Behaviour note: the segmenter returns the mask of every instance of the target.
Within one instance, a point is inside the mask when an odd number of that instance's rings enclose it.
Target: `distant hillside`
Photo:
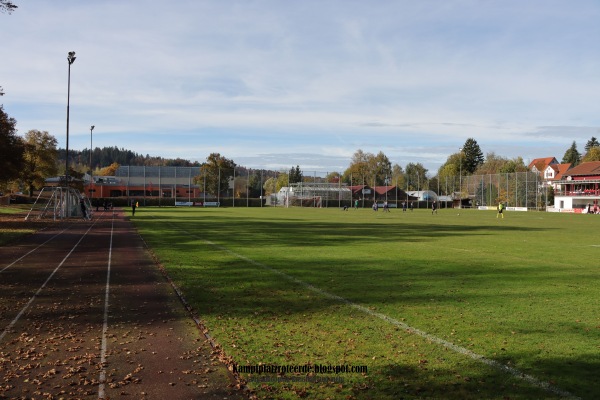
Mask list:
[[[139,166],[182,166],[186,167],[198,166],[202,165],[198,161],[193,162],[179,158],[171,159],[147,155],[142,155],[126,149],[120,149],[116,147],[112,147],[94,148],[92,158],[93,169],[103,168],[116,162],[120,165]],[[71,165],[82,166],[87,170],[89,170],[90,156],[89,148],[82,151],[69,149],[69,157]],[[64,164],[66,157],[66,149],[58,148],[59,163]]]
[[[147,155],[145,156],[126,149],[120,149],[116,147],[105,147],[103,148],[95,148],[92,155],[93,170],[97,171],[109,166],[115,162],[121,166],[154,166],[177,167],[201,167],[202,163],[197,161],[193,162],[181,158],[171,159]],[[90,153],[88,149],[82,151],[76,150],[69,150],[70,168],[83,174],[89,171],[90,161]],[[65,149],[60,148],[58,151],[58,165],[65,166],[66,153]],[[277,177],[279,173],[277,171],[263,170],[263,177],[265,180],[271,177]],[[236,165],[236,172],[237,176],[246,174],[249,170],[245,167]]]

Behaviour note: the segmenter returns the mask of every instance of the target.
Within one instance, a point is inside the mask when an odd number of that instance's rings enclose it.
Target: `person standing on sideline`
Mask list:
[[[504,207],[501,201],[498,205],[497,210],[497,219],[501,214],[502,218],[504,218],[503,211]]]
[[[80,199],[80,206],[83,218],[84,219],[88,219],[87,210],[84,199],[82,196]]]
[[[137,204],[135,200],[132,200],[131,206],[132,208],[132,216],[136,215],[135,214],[135,212]]]
[[[437,214],[437,204],[435,200],[432,203],[432,214]]]
[[[358,209],[359,201],[357,198],[354,203],[354,209]]]

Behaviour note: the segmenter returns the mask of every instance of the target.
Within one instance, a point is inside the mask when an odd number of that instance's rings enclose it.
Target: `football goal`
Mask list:
[[[79,191],[73,188],[67,187],[44,187],[40,192],[35,202],[25,218],[25,220],[32,218],[39,218],[37,219],[50,218],[55,220],[76,217],[84,217],[81,202],[83,202],[88,218],[91,218],[92,207],[88,197],[83,197]]]

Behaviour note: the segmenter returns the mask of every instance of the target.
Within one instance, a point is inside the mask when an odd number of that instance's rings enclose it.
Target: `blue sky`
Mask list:
[[[47,130],[58,139],[60,148],[66,145],[67,53],[75,50],[77,59],[71,67],[70,148],[81,150],[90,146],[90,126],[94,124],[93,146],[115,146],[150,155],[203,161],[215,151],[245,167],[281,170],[298,165],[305,171],[342,172],[357,149],[373,153],[384,152],[392,162],[404,166],[410,162],[420,162],[432,173],[471,136],[484,151],[507,157],[522,156],[526,162],[538,157],[556,156],[559,161],[574,139],[581,153],[588,138],[600,136],[600,1],[500,0],[395,0],[361,1],[349,0],[255,1],[203,0],[141,1],[13,0],[20,7],[10,15],[0,14],[2,45],[0,83],[6,94],[1,98],[5,111],[17,120],[19,135],[31,129]]]

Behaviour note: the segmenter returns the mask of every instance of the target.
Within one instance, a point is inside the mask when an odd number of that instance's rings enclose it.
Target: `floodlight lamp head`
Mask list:
[[[70,66],[76,59],[75,54],[75,53],[76,52],[72,51],[68,53],[68,62]]]
[[[92,131],[93,131],[95,127],[93,124],[90,129]]]

